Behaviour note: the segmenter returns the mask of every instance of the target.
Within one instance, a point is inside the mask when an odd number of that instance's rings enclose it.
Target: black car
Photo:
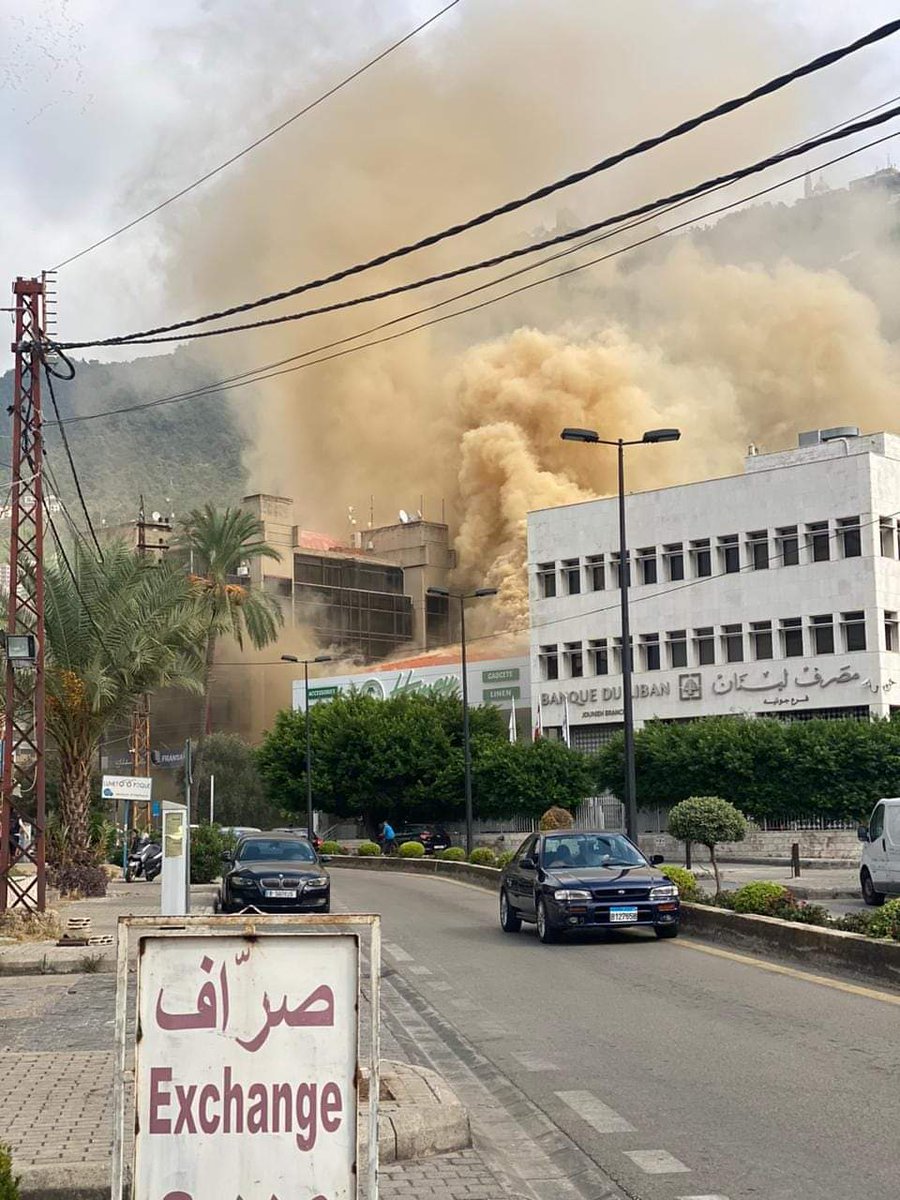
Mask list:
[[[536,923],[541,942],[553,942],[564,930],[651,927],[660,938],[677,936],[680,912],[678,889],[655,868],[663,856],[647,859],[629,838],[617,833],[567,830],[530,835],[500,876],[500,921],[504,932],[517,933],[523,921]]]
[[[323,867],[324,859],[320,858],[308,838],[287,834],[271,833],[249,835],[240,839],[234,851],[223,856],[226,864],[215,906],[217,912],[234,913],[250,907],[268,913],[330,912],[330,877]]]
[[[449,848],[453,843],[443,826],[431,823],[424,823],[405,827],[395,831],[395,840],[398,847],[405,842],[418,841],[425,847],[426,854],[433,855]]]
[[[305,838],[310,841],[318,854],[322,844],[322,839],[316,832],[308,833],[305,827],[279,827],[272,831],[276,834],[289,834],[299,836]]]

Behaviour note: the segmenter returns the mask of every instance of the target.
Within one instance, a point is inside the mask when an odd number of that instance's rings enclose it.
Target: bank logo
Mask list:
[[[682,701],[690,701],[702,699],[702,678],[700,673],[688,673],[679,676],[679,699]]]

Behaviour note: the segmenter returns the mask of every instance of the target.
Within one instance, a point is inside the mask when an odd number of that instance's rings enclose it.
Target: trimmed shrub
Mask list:
[[[721,891],[721,881],[716,849],[717,843],[742,841],[746,835],[747,825],[746,819],[740,811],[728,801],[716,796],[696,796],[676,804],[669,812],[668,831],[672,836],[687,843],[697,842],[708,848],[715,877],[717,893]]]
[[[346,855],[348,852],[347,848],[338,842],[333,840],[326,840],[321,843],[320,853],[327,855]]]
[[[487,847],[476,847],[470,855],[468,861],[473,864],[492,867],[496,865],[496,857],[493,851]]]
[[[501,869],[515,859],[515,851],[509,850],[511,851],[505,851],[498,855],[496,861],[497,867]]]
[[[108,878],[103,865],[96,863],[72,863],[68,864],[48,866],[47,872],[49,884],[58,891],[61,897],[104,897],[107,893]]]
[[[870,936],[878,938],[892,938],[900,941],[900,897],[886,902],[882,907],[871,914],[868,931]]]
[[[694,902],[700,894],[700,888],[692,871],[674,864],[662,864],[659,868],[662,874],[678,887],[680,898],[688,902]]]
[[[775,907],[790,902],[790,893],[786,887],[775,882],[755,881],[744,885],[734,892],[732,906],[735,911],[740,913],[764,915],[773,915],[772,911]]]
[[[0,1200],[19,1200],[20,1196],[19,1187],[19,1178],[14,1176],[12,1172],[12,1158],[10,1149],[5,1143],[0,1143]]]
[[[558,806],[553,806],[544,812],[540,819],[539,826],[540,831],[551,831],[561,829],[569,829],[574,827],[574,818],[568,810]]]
[[[359,846],[357,850],[358,856],[380,856],[382,852],[380,847],[377,843],[370,841],[364,841]]]
[[[466,857],[465,851],[462,847],[456,846],[452,846],[440,852],[437,856],[440,859],[446,861],[465,861]]]
[[[422,858],[425,854],[425,847],[421,842],[415,841],[409,841],[401,844],[399,848],[399,856],[403,858]]]
[[[211,884],[222,874],[223,868],[222,856],[225,852],[234,848],[237,840],[233,833],[226,833],[220,826],[206,822],[201,824],[190,832],[190,880],[192,884]]]

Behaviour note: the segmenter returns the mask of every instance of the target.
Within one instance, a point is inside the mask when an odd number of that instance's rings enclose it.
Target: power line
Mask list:
[[[447,240],[585,180],[690,132],[703,125],[739,109],[763,97],[777,92],[795,81],[825,68],[856,52],[888,37],[900,30],[900,20],[894,20],[845,46],[831,51],[738,97],[725,102],[671,128],[663,133],[637,143],[588,167],[462,222],[395,249],[331,274],[255,300],[183,321],[105,340],[62,344],[69,348],[122,344],[190,327],[252,310],[361,273]]]
[[[112,232],[58,263],[51,271],[59,270],[119,236],[191,192],[269,140],[327,100],[421,32],[458,4],[461,0],[452,0],[442,9],[420,24],[291,116],[221,163],[156,205]]]
[[[646,237],[603,255],[512,289],[481,302],[420,323],[390,335],[352,346],[346,344],[495,286],[499,283],[552,262],[623,231],[619,230],[588,241],[496,279],[430,305],[322,345],[200,388],[137,404],[66,418],[66,424],[95,420],[117,415],[126,415],[184,401],[209,397],[335,360],[356,352],[387,343],[449,320],[466,315],[546,283],[560,279],[646,245],[710,217],[719,215],[798,180],[811,173],[806,169],[787,179],[658,231]],[[814,170],[822,170],[899,136],[897,132],[873,140],[817,166]],[[347,347],[332,354],[321,353],[339,346]]]

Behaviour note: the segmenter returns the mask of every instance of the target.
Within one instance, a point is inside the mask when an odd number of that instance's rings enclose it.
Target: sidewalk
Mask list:
[[[858,868],[817,868],[811,869],[801,868],[801,877],[794,879],[789,866],[783,865],[770,866],[759,864],[750,865],[725,863],[719,865],[724,890],[733,890],[749,882],[762,880],[782,883],[789,887],[798,898],[812,900],[839,899],[859,899],[860,893]],[[695,862],[692,869],[701,887],[708,891],[714,891],[714,873],[707,862]]]

